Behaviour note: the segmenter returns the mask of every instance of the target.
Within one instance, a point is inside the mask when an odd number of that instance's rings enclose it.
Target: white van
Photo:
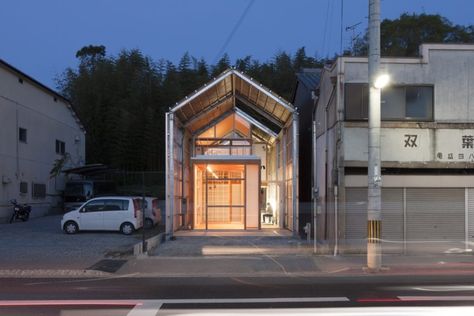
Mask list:
[[[83,204],[77,209],[64,214],[61,223],[61,228],[65,233],[70,234],[76,233],[80,230],[104,230],[119,231],[126,235],[130,235],[137,229],[141,228],[143,224],[142,219],[141,202],[138,198],[114,196],[109,197],[101,197],[92,199]]]

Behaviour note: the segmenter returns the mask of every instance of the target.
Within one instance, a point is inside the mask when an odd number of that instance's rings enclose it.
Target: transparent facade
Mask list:
[[[213,230],[279,228],[287,228],[295,231],[295,219],[297,219],[297,159],[293,159],[297,150],[297,135],[293,131],[298,122],[296,113],[291,105],[244,75],[234,70],[228,70],[215,80],[176,105],[166,116],[166,143],[167,161],[166,194],[166,228],[169,235],[179,229]]]

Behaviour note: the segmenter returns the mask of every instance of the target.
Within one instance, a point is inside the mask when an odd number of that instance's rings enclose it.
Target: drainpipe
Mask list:
[[[167,142],[166,147],[167,153],[166,157],[167,163],[167,185],[166,185],[168,205],[166,212],[166,233],[169,239],[173,238],[174,226],[174,174],[174,134],[174,115],[171,111],[166,114],[167,119],[166,120],[167,125],[166,129],[167,133],[166,138]]]
[[[293,122],[292,127],[293,131],[292,150],[292,187],[293,195],[292,193],[293,213],[293,224],[292,222],[293,230],[293,236],[297,237],[299,232],[298,227],[299,204],[298,189],[298,159],[299,161],[298,152],[299,116],[298,109],[295,107],[293,114]]]
[[[19,119],[18,108],[16,108],[16,148],[16,179],[18,180],[20,176],[19,156]]]
[[[314,236],[313,241],[313,252],[317,254],[317,197],[318,193],[317,184],[317,139],[316,141],[317,136],[316,113],[316,108],[317,98],[315,95],[313,98],[314,102],[312,114],[312,153],[313,157],[312,162],[312,171],[313,185],[312,189],[313,205],[313,232]]]
[[[182,222],[183,220],[182,226],[186,226],[186,221],[187,205],[187,198],[185,204],[184,193],[184,186],[185,188],[184,181],[185,177],[184,172],[184,152],[185,148],[184,143],[185,135],[185,131],[186,130],[182,129],[181,146],[181,173],[182,177],[181,182],[181,212]],[[183,212],[184,209],[186,212]]]
[[[338,252],[338,231],[339,233],[338,226],[338,187],[336,184],[334,187],[334,199],[335,217],[334,221],[335,227],[335,240],[334,251],[333,255],[336,256],[337,256]]]

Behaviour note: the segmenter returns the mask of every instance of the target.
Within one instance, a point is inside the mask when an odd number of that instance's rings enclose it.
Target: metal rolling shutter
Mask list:
[[[382,239],[386,242],[382,245],[387,252],[401,252],[403,249],[403,189],[393,188],[382,188]],[[366,247],[367,229],[367,188],[346,188],[346,217],[345,215],[346,239],[347,244],[352,250],[361,251],[365,251]]]
[[[349,251],[353,251],[357,250],[364,251],[366,246],[367,228],[367,188],[346,188],[346,206],[345,225],[346,229],[345,236],[347,246]]]
[[[411,252],[430,252],[441,253],[453,248],[464,248],[465,226],[465,190],[454,188],[411,188],[406,190],[407,216],[407,250]]]
[[[382,239],[384,240],[383,245],[383,252],[398,253],[403,251],[403,188],[382,188]]]
[[[470,242],[474,242],[474,188],[469,188],[468,191],[468,238]],[[473,248],[473,246],[468,246],[468,248]]]

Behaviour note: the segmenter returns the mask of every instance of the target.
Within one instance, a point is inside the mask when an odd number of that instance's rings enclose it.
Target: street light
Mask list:
[[[386,87],[390,82],[390,76],[387,74],[381,74],[375,79],[374,86],[374,87],[378,89],[382,89]]]
[[[381,110],[380,106],[381,100],[381,87],[385,86],[389,80],[388,75],[381,75],[380,68],[380,0],[369,0],[369,45],[368,64],[369,86],[368,137],[368,173],[367,226],[367,268],[371,271],[376,272],[380,270],[382,265],[382,256],[381,237],[382,225],[381,202],[381,161],[380,144]]]

